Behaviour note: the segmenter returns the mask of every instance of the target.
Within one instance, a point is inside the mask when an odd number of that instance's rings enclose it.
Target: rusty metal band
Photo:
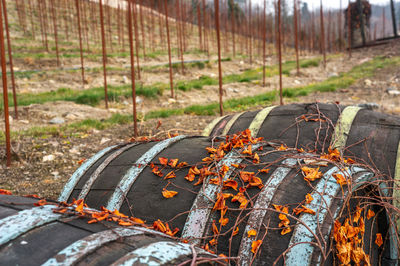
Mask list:
[[[286,256],[285,261],[287,265],[310,265],[313,252],[314,252],[314,245],[311,244],[318,232],[317,231],[318,227],[321,226],[327,217],[331,208],[336,195],[340,192],[341,187],[333,176],[333,174],[338,173],[348,178],[352,178],[356,174],[364,172],[355,182],[356,183],[365,178],[371,178],[375,175],[367,171],[364,168],[354,167],[349,170],[341,170],[337,167],[334,167],[325,173],[315,188],[315,191],[310,195],[313,197],[313,201],[305,206],[318,213],[318,216],[306,213],[300,214],[299,221],[295,227],[289,244],[290,249]]]
[[[222,120],[228,116],[226,115],[227,116],[222,116],[215,119],[209,124],[207,126],[204,130],[202,134],[202,136],[209,137],[216,125]]]
[[[116,158],[124,152],[129,149],[139,144],[135,143],[134,144],[130,144],[123,147],[110,154],[97,168],[92,174],[84,185],[80,193],[78,198],[80,199],[84,199],[86,197],[90,190],[92,186],[99,176],[110,163]]]
[[[346,143],[354,120],[358,112],[363,108],[355,106],[347,106],[342,112],[338,120],[333,134],[332,145],[333,148],[337,148],[342,154],[345,147],[346,147]]]
[[[147,265],[151,266],[168,265],[176,265],[177,261],[180,257],[188,256],[192,255],[193,251],[191,245],[183,243],[168,241],[163,241],[150,244],[146,246],[135,250],[129,253],[118,260],[111,265],[116,266]],[[194,248],[196,253],[200,255],[212,255],[198,248]]]
[[[222,135],[227,135],[229,131],[232,127],[233,125],[242,114],[244,114],[244,112],[236,114],[228,121],[228,122],[225,126],[222,132]]]
[[[207,224],[208,224],[212,206],[217,197],[219,186],[214,184],[210,184],[209,181],[212,177],[210,177],[204,181],[202,190],[200,190],[192,206],[185,223],[182,233],[182,238],[189,239],[191,243],[196,244],[200,243],[199,239],[203,236],[206,230]],[[225,165],[229,167],[229,169],[223,178],[223,182],[230,177],[234,171],[234,167],[232,167],[232,164],[239,164],[244,160],[237,150],[232,150],[218,163],[217,168],[218,169]],[[260,144],[256,144],[252,146],[254,150],[261,146]]]
[[[271,107],[267,107],[258,112],[257,114],[251,123],[249,127],[253,137],[255,137],[257,136],[260,129],[265,120],[268,116],[270,113],[276,106],[269,106]]]
[[[272,199],[283,180],[287,177],[292,168],[292,167],[296,165],[297,161],[298,160],[290,158],[283,161],[282,166],[276,169],[268,180],[259,194],[252,210],[249,217],[241,242],[238,255],[239,259],[238,265],[251,265],[252,255],[251,249],[252,241],[257,238],[257,235],[254,239],[246,236],[247,232],[251,230],[256,230],[257,234],[260,230],[263,220],[267,212],[267,209],[271,204]]]
[[[165,237],[165,234],[155,231],[144,228],[135,227],[133,228],[115,228],[110,230],[104,231],[99,232],[88,236],[73,243],[59,252],[53,257],[46,261],[42,266],[61,266],[74,265],[79,261],[92,252],[106,244],[117,240],[121,238],[134,236],[137,235],[142,235],[148,233]]]
[[[89,159],[84,162],[73,174],[68,181],[64,187],[64,188],[58,199],[58,201],[67,201],[71,194],[73,190],[79,181],[80,179],[89,168],[103,156],[107,153],[113,149],[117,148],[119,146],[112,146],[104,149],[99,152]]]
[[[7,217],[0,220],[0,246],[37,227],[56,221],[60,216],[60,214],[53,213],[53,209],[57,206],[51,205],[46,205],[44,206],[36,207],[29,209],[21,211],[13,215]]]
[[[106,208],[110,210],[119,210],[129,190],[134,183],[137,179],[140,174],[153,159],[162,151],[171,145],[187,137],[183,135],[161,141],[155,145],[140,157],[135,163],[126,173],[122,178],[111,196],[109,200]]]

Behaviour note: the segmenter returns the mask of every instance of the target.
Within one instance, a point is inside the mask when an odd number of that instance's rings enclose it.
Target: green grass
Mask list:
[[[18,105],[23,106],[34,104],[42,104],[46,102],[58,101],[62,100],[75,102],[81,104],[86,104],[94,106],[98,105],[101,101],[105,99],[104,87],[98,87],[82,91],[77,91],[70,89],[59,89],[54,91],[39,93],[26,93],[18,94]],[[205,86],[214,85],[218,85],[218,79],[205,75],[197,79],[185,81],[179,81],[175,83],[176,88],[183,91],[189,91],[193,89],[201,89]],[[226,84],[238,82],[247,83],[262,78],[262,68],[243,71],[243,73],[227,75],[223,77],[223,83]],[[163,91],[169,89],[169,85],[160,83],[149,85],[139,85],[137,88],[137,95],[148,97],[155,97],[158,95],[162,95]],[[131,97],[131,84],[120,86],[108,86],[108,98],[112,101],[118,101],[119,97]],[[283,71],[287,76],[296,66],[294,60],[283,63]],[[266,68],[266,76],[270,77],[278,74],[278,66],[270,66]],[[319,64],[320,58],[303,60],[300,62],[307,63],[309,66]],[[11,93],[9,94],[10,106],[14,105]],[[200,66],[202,62],[194,62],[193,64]],[[118,68],[108,68],[111,70],[121,70]],[[2,102],[0,104],[0,111],[3,107]],[[100,69],[94,69],[91,71],[100,71]],[[27,75],[33,74],[29,72],[24,74]],[[72,71],[80,71],[78,70],[69,70]],[[179,67],[178,63],[175,67]]]

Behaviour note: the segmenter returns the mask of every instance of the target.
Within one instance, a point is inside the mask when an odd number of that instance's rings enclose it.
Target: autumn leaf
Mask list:
[[[247,233],[247,235],[250,239],[250,237],[255,236],[257,235],[257,231],[253,229],[249,230]]]
[[[173,168],[175,168],[176,167],[179,160],[177,159],[170,159],[170,161],[168,163],[169,166]]]
[[[242,209],[246,208],[247,204],[248,204],[248,200],[247,199],[243,193],[244,192],[239,192],[232,198],[231,202],[236,202],[236,201],[240,203],[240,204],[239,208]]]
[[[128,221],[120,220],[118,223],[119,225],[124,226],[130,226],[134,225],[134,223],[130,221]]]
[[[301,207],[293,209],[294,213],[297,215],[299,215],[301,213],[308,213],[314,215],[316,214],[314,210],[308,208],[303,205],[301,205]]]
[[[336,179],[336,182],[342,186],[343,185],[348,184],[348,180],[342,175],[338,173],[335,173],[331,175]]]
[[[218,193],[217,199],[214,205],[213,210],[223,210],[225,207],[225,198],[223,194],[224,193]]]
[[[224,181],[223,184],[223,189],[226,189],[231,188],[235,190],[237,190],[238,185],[237,181],[230,179],[228,179]]]
[[[239,232],[239,227],[236,227],[235,230],[234,230],[232,235],[234,236],[238,234]]]
[[[375,217],[375,212],[370,209],[369,209],[367,213],[367,218],[368,220],[372,218],[374,215]]]
[[[255,152],[253,159],[253,163],[257,164],[260,163],[260,159],[258,154],[256,153]]]
[[[159,160],[161,165],[166,166],[167,166],[168,162],[168,159],[164,157],[160,157],[158,158]]]
[[[262,189],[264,186],[261,179],[259,177],[251,176],[249,180],[249,186],[252,187],[259,187],[257,188]]]
[[[356,207],[356,211],[353,217],[353,223],[357,223],[359,220],[361,216],[362,209],[358,206]]]
[[[285,151],[289,148],[288,147],[282,144],[281,145],[277,150],[281,151]]]
[[[12,192],[8,190],[2,189],[0,189],[0,194],[3,195],[12,195]]]
[[[300,169],[304,172],[302,173],[306,176],[304,176],[304,180],[309,181],[313,181],[322,177],[322,173],[319,170],[319,168],[312,168],[304,166]]]
[[[291,232],[292,231],[290,227],[285,227],[283,230],[282,228],[281,235],[284,235]]]
[[[252,153],[252,147],[250,144],[246,149],[242,151],[242,154],[245,155],[250,155],[251,157]]]
[[[213,246],[215,246],[217,243],[217,241],[214,237],[213,239],[209,241],[209,244]]]
[[[262,244],[262,240],[257,240],[252,242],[252,247],[251,251],[253,254],[257,254],[256,253],[261,245]]]
[[[128,218],[133,222],[137,224],[144,224],[145,223],[142,219],[133,217]]]
[[[180,162],[177,166],[177,168],[182,168],[188,165],[188,163],[186,162]]]
[[[75,211],[81,213],[83,212],[84,203],[83,199],[80,199],[75,202],[76,206]]]
[[[216,153],[217,149],[212,147],[207,147],[205,148],[207,152],[212,154],[215,153]]]
[[[219,234],[219,230],[215,223],[215,220],[213,220],[212,226],[212,230],[214,234],[214,235],[218,235]]]
[[[221,181],[219,177],[217,177],[209,180],[209,184],[220,185]]]
[[[239,175],[243,182],[249,182],[249,179],[256,174],[253,172],[240,171]]]
[[[271,169],[266,169],[268,168],[259,170],[260,173],[263,173],[268,174],[270,170]]]
[[[383,242],[381,233],[377,233],[376,236],[375,244],[379,246],[377,247],[382,247],[380,246],[384,243]]]
[[[312,198],[311,194],[308,193],[306,196],[306,204],[310,204],[313,200],[313,196]]]
[[[34,203],[34,206],[40,206],[47,205],[48,204],[46,200],[44,199],[39,200],[38,202]]]
[[[82,159],[77,162],[78,165],[82,165],[86,160],[86,158],[84,158]]]
[[[177,177],[176,176],[174,172],[175,171],[172,171],[168,173],[164,178],[165,179],[169,179]]]
[[[166,190],[165,187],[162,192],[163,197],[169,199],[167,198],[171,198],[177,195],[179,193],[175,191]]]

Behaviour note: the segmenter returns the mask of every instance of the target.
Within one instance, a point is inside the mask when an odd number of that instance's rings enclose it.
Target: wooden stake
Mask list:
[[[130,0],[128,2],[128,17],[127,15],[128,21],[128,28],[129,40],[130,54],[131,72],[132,90],[133,110],[134,133],[134,135],[135,139],[138,135],[137,124],[137,120],[136,99],[136,95],[135,76],[135,72],[134,53],[133,42],[132,21],[132,1]]]
[[[2,12],[0,12],[0,55],[2,75],[3,93],[4,112],[5,120],[5,125],[6,147],[6,157],[7,161],[6,163],[7,167],[12,165],[11,164],[11,144],[10,133],[9,110],[8,98],[7,79],[7,75],[5,55],[4,33],[3,24]]]
[[[165,15],[165,19],[167,35],[168,54],[169,58],[169,68],[170,84],[171,98],[174,98],[174,94],[173,77],[172,69],[171,54],[170,36],[169,27],[168,4],[168,0],[164,0]]]
[[[281,40],[282,42],[281,35],[282,26],[281,17],[281,0],[278,0],[278,8],[277,6],[278,12],[278,34],[277,39],[278,47],[278,51],[279,71],[279,79],[280,99],[280,105],[283,105],[283,95],[282,86],[283,88],[282,79],[282,47]]]
[[[220,30],[219,11],[219,0],[214,0],[215,10],[215,19],[217,38],[218,58],[218,63],[219,83],[219,100],[220,114],[222,117],[223,113],[223,90],[222,85],[223,87],[222,80],[222,74],[221,57],[221,53],[220,34]]]
[[[99,0],[100,16],[101,31],[102,47],[103,70],[104,83],[105,101],[105,108],[108,109],[108,96],[107,79],[106,60],[107,59],[106,46],[105,35],[104,22],[103,7],[102,0]]]

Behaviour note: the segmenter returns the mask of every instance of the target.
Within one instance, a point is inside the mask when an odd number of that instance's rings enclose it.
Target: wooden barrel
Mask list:
[[[189,244],[182,243],[159,232],[141,227],[122,227],[110,222],[105,222],[93,224],[89,224],[86,218],[68,216],[64,214],[54,213],[55,205],[46,205],[35,208],[33,204],[39,200],[30,198],[0,195],[0,265],[7,265],[140,265],[175,265],[192,259],[193,251],[199,256],[212,258],[212,254],[198,248],[193,249]]]
[[[142,143],[131,143],[107,148],[85,162],[71,177],[60,196],[59,201],[70,201],[74,198],[84,199],[90,207],[116,209],[148,221],[163,220],[180,229],[178,236],[194,244],[208,247],[216,253],[238,258],[237,265],[270,265],[276,260],[280,266],[285,261],[286,265],[300,265],[331,264],[338,261],[331,249],[338,247],[333,240],[334,225],[346,224],[346,215],[357,213],[357,205],[362,207],[364,217],[369,210],[377,214],[372,219],[362,218],[365,227],[362,246],[370,257],[372,263],[396,263],[398,256],[397,237],[392,217],[382,209],[382,197],[388,196],[391,192],[383,178],[360,166],[346,164],[343,158],[333,160],[321,159],[320,155],[301,152],[294,149],[286,150],[275,143],[261,141],[250,136],[249,131],[226,138],[215,138],[179,136],[165,140]],[[313,173],[320,171],[319,178],[314,181],[306,181],[308,165]],[[374,243],[376,234],[382,235],[384,243],[379,247]],[[162,192],[175,191],[178,195],[167,199],[163,196]],[[335,179],[339,176],[346,177],[347,186]],[[304,200],[310,196],[314,199],[309,202]],[[176,166],[185,161],[187,166]],[[303,214],[301,209],[310,211]],[[237,147],[233,147],[234,139]],[[289,209],[288,215],[285,208]]]
[[[311,104],[292,104],[281,106],[270,106],[258,111],[244,112],[217,118],[203,130],[203,135],[212,137],[231,134],[249,128],[254,136],[262,137],[270,141],[278,141],[290,147],[301,148],[327,152],[328,147],[338,148],[346,157],[356,158],[378,169],[383,173],[392,178],[396,176],[400,179],[400,132],[400,117],[381,113],[360,106],[346,106],[331,104],[313,103]]]

